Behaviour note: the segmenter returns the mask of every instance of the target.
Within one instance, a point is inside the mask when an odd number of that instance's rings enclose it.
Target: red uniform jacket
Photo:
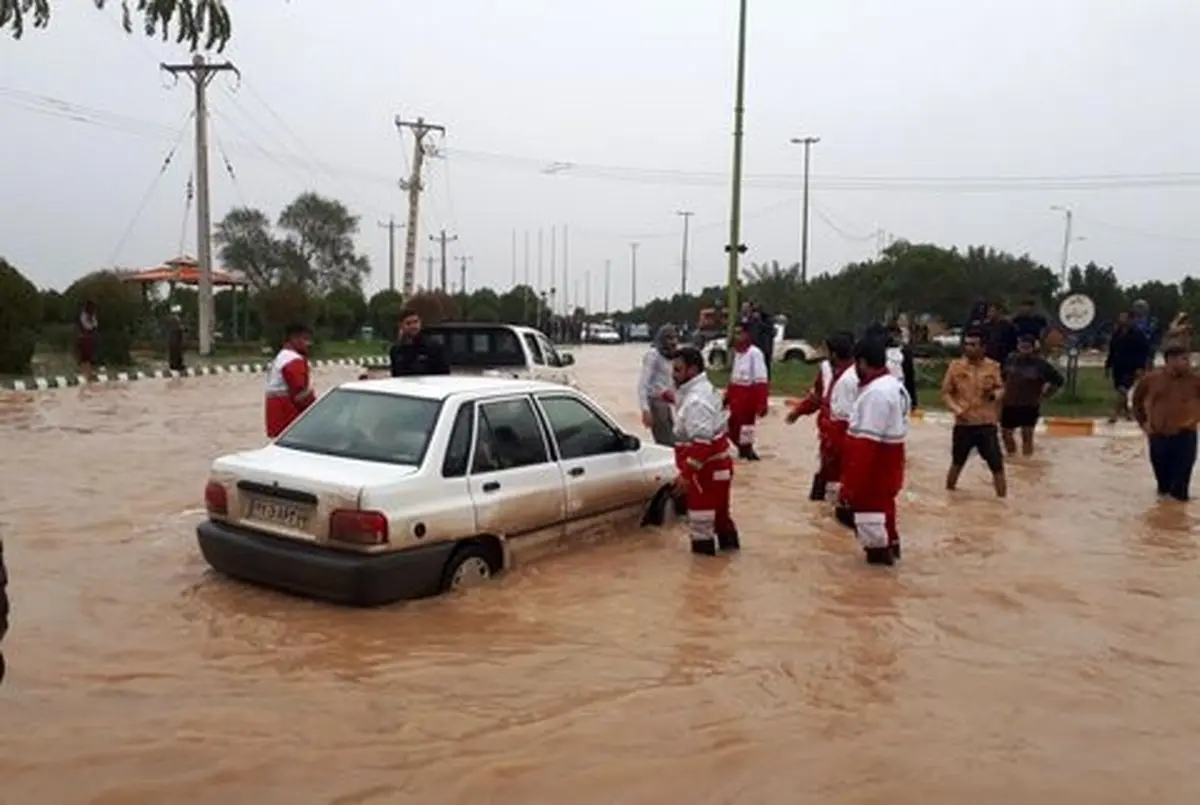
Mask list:
[[[310,369],[307,357],[285,346],[277,355],[268,370],[265,406],[266,431],[268,438],[275,438],[287,428],[316,398],[310,383]]]
[[[905,443],[908,433],[910,402],[902,383],[889,374],[882,374],[862,383],[852,413],[842,450],[841,498],[855,513],[888,511],[903,487],[905,464]]]

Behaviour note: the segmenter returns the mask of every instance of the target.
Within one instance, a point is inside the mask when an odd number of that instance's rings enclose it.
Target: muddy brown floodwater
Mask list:
[[[814,453],[811,422],[786,429],[775,412],[762,430],[763,463],[739,468],[733,500],[745,550],[733,559],[693,560],[678,526],[588,545],[530,566],[468,595],[372,611],[333,608],[231,582],[208,571],[193,541],[208,463],[215,455],[261,444],[261,377],[225,376],[0,397],[0,511],[14,598],[8,677],[0,691],[0,802],[21,805],[500,803],[517,805],[839,803],[937,804],[1200,803],[1194,756],[1200,733],[1200,586],[1197,509],[1155,502],[1140,440],[1125,438],[1043,439],[1041,456],[1012,466],[1010,501],[992,500],[984,470],[972,464],[954,498],[941,490],[949,433],[937,424],[913,425],[909,492],[900,512],[906,559],[893,572],[865,567],[845,531],[806,498]],[[631,399],[638,348],[580,349],[580,383],[633,426]],[[320,372],[322,387],[353,376],[353,369]]]

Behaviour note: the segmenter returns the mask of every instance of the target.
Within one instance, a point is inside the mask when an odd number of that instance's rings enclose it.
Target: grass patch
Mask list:
[[[1042,405],[1043,415],[1071,417],[1097,417],[1109,415],[1113,409],[1114,393],[1110,380],[1105,377],[1101,367],[1081,366],[1079,370],[1076,392],[1074,396],[1064,389]],[[771,395],[791,398],[804,396],[812,386],[819,371],[818,366],[795,362],[775,363],[772,368]],[[940,387],[947,361],[933,360],[917,362],[917,390],[919,407],[933,410],[944,410],[940,396]],[[709,370],[709,377],[716,386],[723,387],[728,381],[728,371]]]

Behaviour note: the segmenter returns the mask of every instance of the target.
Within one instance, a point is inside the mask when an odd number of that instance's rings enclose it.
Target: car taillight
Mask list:
[[[379,511],[337,510],[330,515],[329,539],[342,543],[368,546],[386,544],[389,538],[389,525],[386,516]]]
[[[216,515],[225,516],[228,512],[228,499],[225,487],[221,484],[215,481],[210,481],[206,486],[204,495],[207,510],[210,515]]]

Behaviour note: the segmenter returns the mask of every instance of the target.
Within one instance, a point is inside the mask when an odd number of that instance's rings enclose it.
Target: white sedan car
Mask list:
[[[204,491],[208,518],[196,528],[200,550],[213,569],[244,580],[344,604],[370,606],[431,595],[487,579],[511,565],[515,553],[555,547],[601,527],[616,529],[662,523],[676,473],[672,449],[641,443],[580,391],[545,381],[449,376],[354,381],[333,388],[267,447],[217,458]]]

